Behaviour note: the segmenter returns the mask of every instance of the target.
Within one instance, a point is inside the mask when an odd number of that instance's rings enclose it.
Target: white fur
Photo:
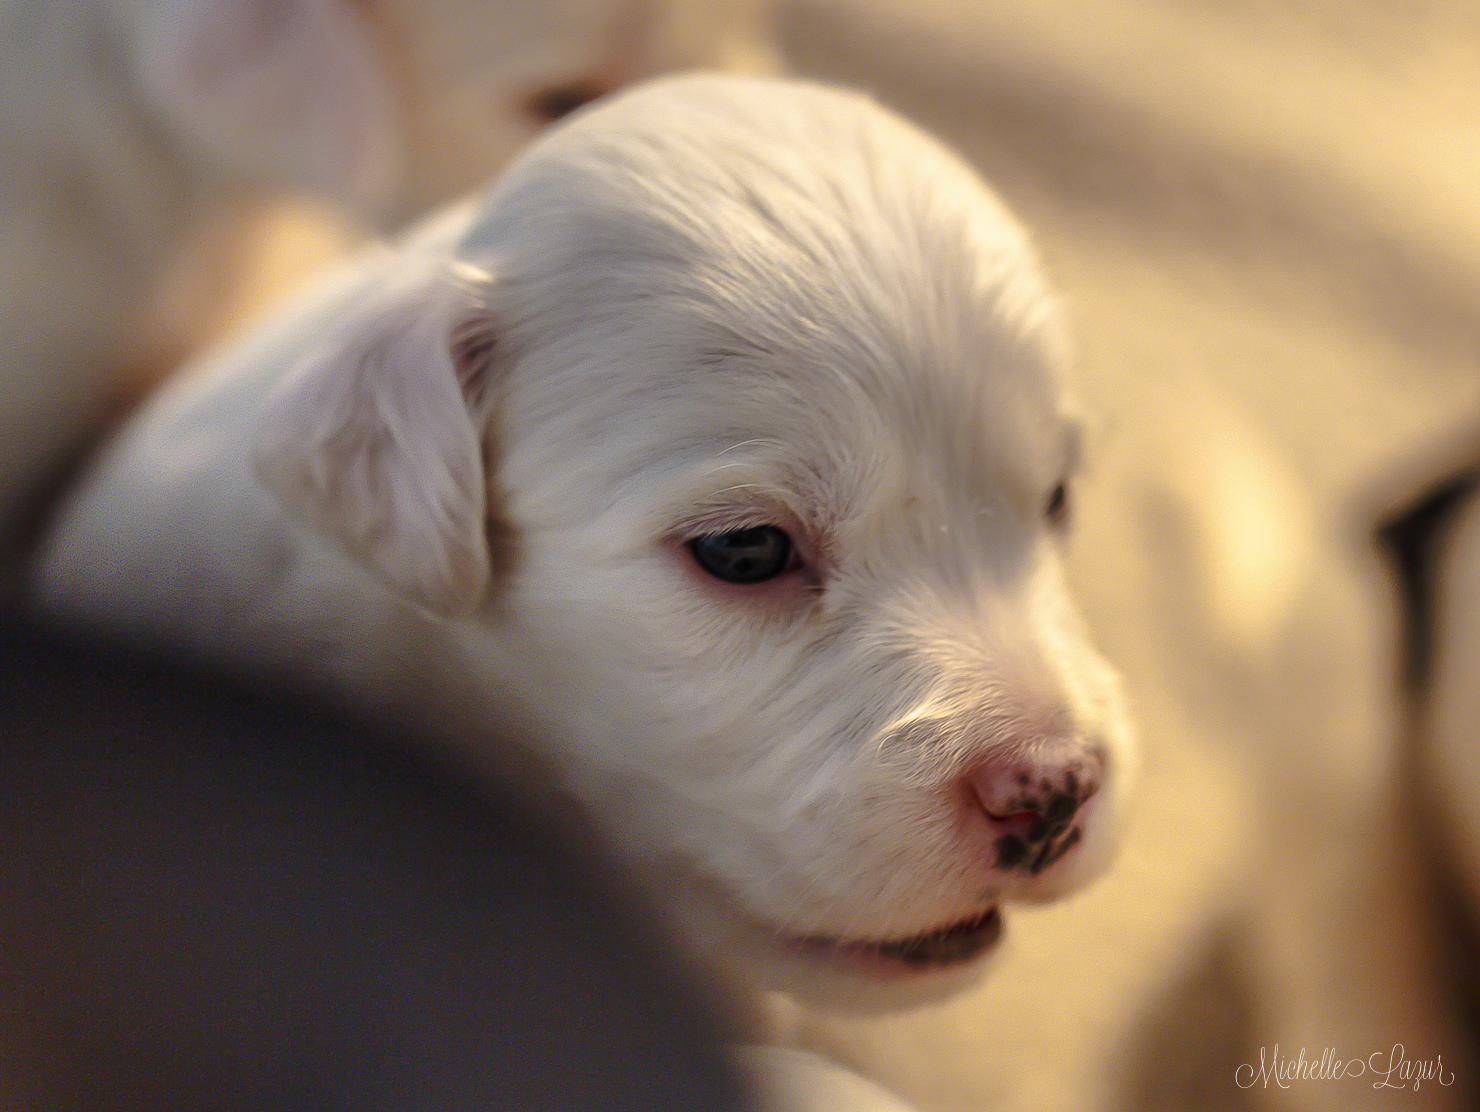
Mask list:
[[[1001,901],[1052,899],[1098,874],[1112,851],[1135,752],[1116,680],[1081,630],[1061,575],[1061,541],[1044,517],[1046,495],[1076,461],[1055,312],[1022,231],[971,171],[937,143],[859,95],[799,83],[696,77],[656,82],[581,115],[537,144],[483,203],[452,212],[396,254],[366,260],[272,331],[172,388],[113,447],[61,525],[44,566],[41,593],[51,607],[254,660],[310,668],[353,693],[437,721],[452,741],[474,751],[511,714],[533,723],[570,786],[674,905],[702,954],[767,981],[833,999],[916,999],[959,987],[981,964],[878,978],[839,955],[798,953],[795,936],[866,942],[901,938],[956,923]],[[1043,753],[1070,741],[1102,752],[1106,779],[1084,815],[1082,844],[1039,876],[999,869],[955,787],[982,760]],[[797,539],[807,570],[747,589],[708,580],[686,557],[687,537],[764,523],[783,525]]]
[[[0,535],[9,528],[18,503],[98,419],[118,388],[116,378],[167,267],[192,225],[242,189],[307,190],[383,225],[423,211],[479,184],[545,123],[532,108],[542,90],[567,86],[597,91],[661,70],[694,65],[764,65],[766,0],[190,0],[0,0],[0,332]]]

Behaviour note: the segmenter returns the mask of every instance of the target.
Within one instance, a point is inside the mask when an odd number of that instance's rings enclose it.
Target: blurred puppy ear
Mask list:
[[[496,559],[490,543],[489,487],[484,435],[492,412],[497,333],[485,304],[492,279],[482,272],[443,270],[376,291],[328,339],[325,349],[302,363],[267,403],[256,433],[254,460],[259,478],[293,516],[306,523],[401,594],[446,616],[472,613],[488,595]]]
[[[398,175],[399,139],[388,76],[361,15],[351,0],[146,0],[134,38],[140,81],[160,109],[206,154],[246,173],[265,174],[369,208],[387,199]]]

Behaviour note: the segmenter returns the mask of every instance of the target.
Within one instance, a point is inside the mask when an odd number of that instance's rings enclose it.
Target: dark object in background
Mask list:
[[[291,698],[258,693],[202,670],[113,648],[80,645],[0,616],[0,1109],[73,1109],[554,1110],[724,1110],[750,1106],[719,1050],[716,1029],[651,937],[628,892],[573,836],[532,815],[511,793],[442,767],[415,749]]]

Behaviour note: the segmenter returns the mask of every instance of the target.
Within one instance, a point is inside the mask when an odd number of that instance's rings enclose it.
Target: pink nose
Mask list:
[[[1036,875],[1053,864],[1077,844],[1082,834],[1075,822],[1084,804],[1099,790],[1105,764],[1100,754],[1084,746],[1063,746],[1046,752],[983,762],[967,772],[965,779],[970,801],[984,814],[991,829],[997,868]]]

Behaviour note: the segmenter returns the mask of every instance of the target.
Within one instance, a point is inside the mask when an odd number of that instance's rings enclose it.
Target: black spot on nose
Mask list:
[[[1045,842],[1042,848],[1029,867],[1030,874],[1036,875],[1053,864],[1079,842],[1081,832],[1077,827],[1069,831],[1061,840]]]
[[[997,839],[995,846],[997,853],[997,864],[1000,869],[1013,869],[1024,860],[1028,852],[1028,844],[1021,838],[1016,835],[1008,834]]]
[[[1050,824],[1061,824],[1067,821],[1077,810],[1080,802],[1077,794],[1071,794],[1064,792],[1059,792],[1051,796],[1043,814]]]
[[[1041,770],[1014,769],[1010,779],[1017,784],[1018,795],[986,814],[996,827],[993,845],[996,869],[1036,875],[1052,866],[1080,842],[1084,832],[1074,824],[1085,803],[1096,794],[1100,780],[1092,767],[1063,767],[1053,776],[1044,779]]]

